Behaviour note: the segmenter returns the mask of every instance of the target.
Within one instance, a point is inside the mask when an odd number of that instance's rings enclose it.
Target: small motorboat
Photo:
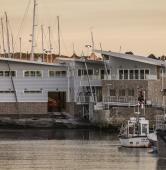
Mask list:
[[[122,126],[120,131],[119,138],[121,145],[122,146],[126,147],[139,148],[150,147],[150,143],[147,137],[147,136],[149,133],[149,120],[146,120],[145,117],[139,117],[140,112],[137,112],[137,117],[132,117],[123,125]]]
[[[155,130],[153,133],[151,133],[147,134],[147,137],[150,143],[154,153],[155,152],[157,151],[157,134]]]

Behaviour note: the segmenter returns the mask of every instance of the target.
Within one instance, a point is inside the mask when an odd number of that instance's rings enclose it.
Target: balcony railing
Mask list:
[[[128,97],[112,96],[105,96],[107,97],[103,97],[103,102],[106,103],[111,103],[109,104],[113,103],[111,104],[121,105],[119,104],[125,105],[123,104],[132,105],[137,105],[138,104],[138,100],[134,97],[131,96],[130,98],[130,96]]]
[[[162,129],[166,130],[166,116],[162,115],[157,115],[156,118],[156,129],[161,129],[162,131]]]

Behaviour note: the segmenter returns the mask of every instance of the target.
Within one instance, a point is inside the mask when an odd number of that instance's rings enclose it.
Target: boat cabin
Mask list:
[[[135,117],[131,117],[128,121],[127,128],[127,135],[128,137],[139,136],[146,136],[149,132],[149,120],[147,120],[143,117],[138,117],[140,118]]]

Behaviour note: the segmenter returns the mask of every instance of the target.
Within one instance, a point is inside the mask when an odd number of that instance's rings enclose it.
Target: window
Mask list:
[[[124,70],[124,79],[128,79],[128,70]]]
[[[134,96],[134,89],[128,89],[128,96]]]
[[[5,93],[14,93],[14,91],[12,90],[8,90],[2,91],[1,89],[0,94]]]
[[[55,76],[55,72],[53,71],[49,71],[49,75],[50,77],[54,77]]]
[[[88,75],[93,75],[93,69],[88,69]]]
[[[123,78],[123,70],[119,70],[119,79],[122,80]]]
[[[78,71],[78,76],[81,76],[82,74],[82,70],[80,68]]]
[[[116,90],[114,89],[110,89],[110,96],[116,96]]]
[[[53,70],[55,71],[49,71],[49,77],[64,77],[68,74],[67,73],[66,71],[57,71]]]
[[[0,77],[8,77],[13,76],[11,77],[16,77],[16,71],[0,71]]]
[[[148,128],[147,124],[142,124],[142,133],[147,134],[147,126]]]
[[[145,79],[144,73],[145,71],[144,70],[140,70],[140,79]]]
[[[125,89],[120,89],[119,92],[119,96],[125,96]]]
[[[139,71],[137,70],[135,70],[135,79],[139,79]]]
[[[29,71],[24,71],[24,77],[42,77],[42,71],[37,70],[39,71],[31,70]]]
[[[148,79],[149,71],[150,70],[145,70],[145,79]]]
[[[24,93],[27,94],[38,94],[42,93],[42,90],[24,90]]]
[[[134,79],[134,70],[130,70],[129,73],[129,79],[132,79],[130,80]]]

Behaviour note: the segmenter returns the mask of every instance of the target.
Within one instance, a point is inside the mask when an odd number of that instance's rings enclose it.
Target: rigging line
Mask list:
[[[18,31],[14,44],[14,49],[16,44],[16,43],[20,33],[21,33],[21,30],[23,26],[24,21],[27,16],[31,2],[31,0],[29,0],[27,5],[25,11],[24,15],[21,21],[21,23],[19,27]]]

